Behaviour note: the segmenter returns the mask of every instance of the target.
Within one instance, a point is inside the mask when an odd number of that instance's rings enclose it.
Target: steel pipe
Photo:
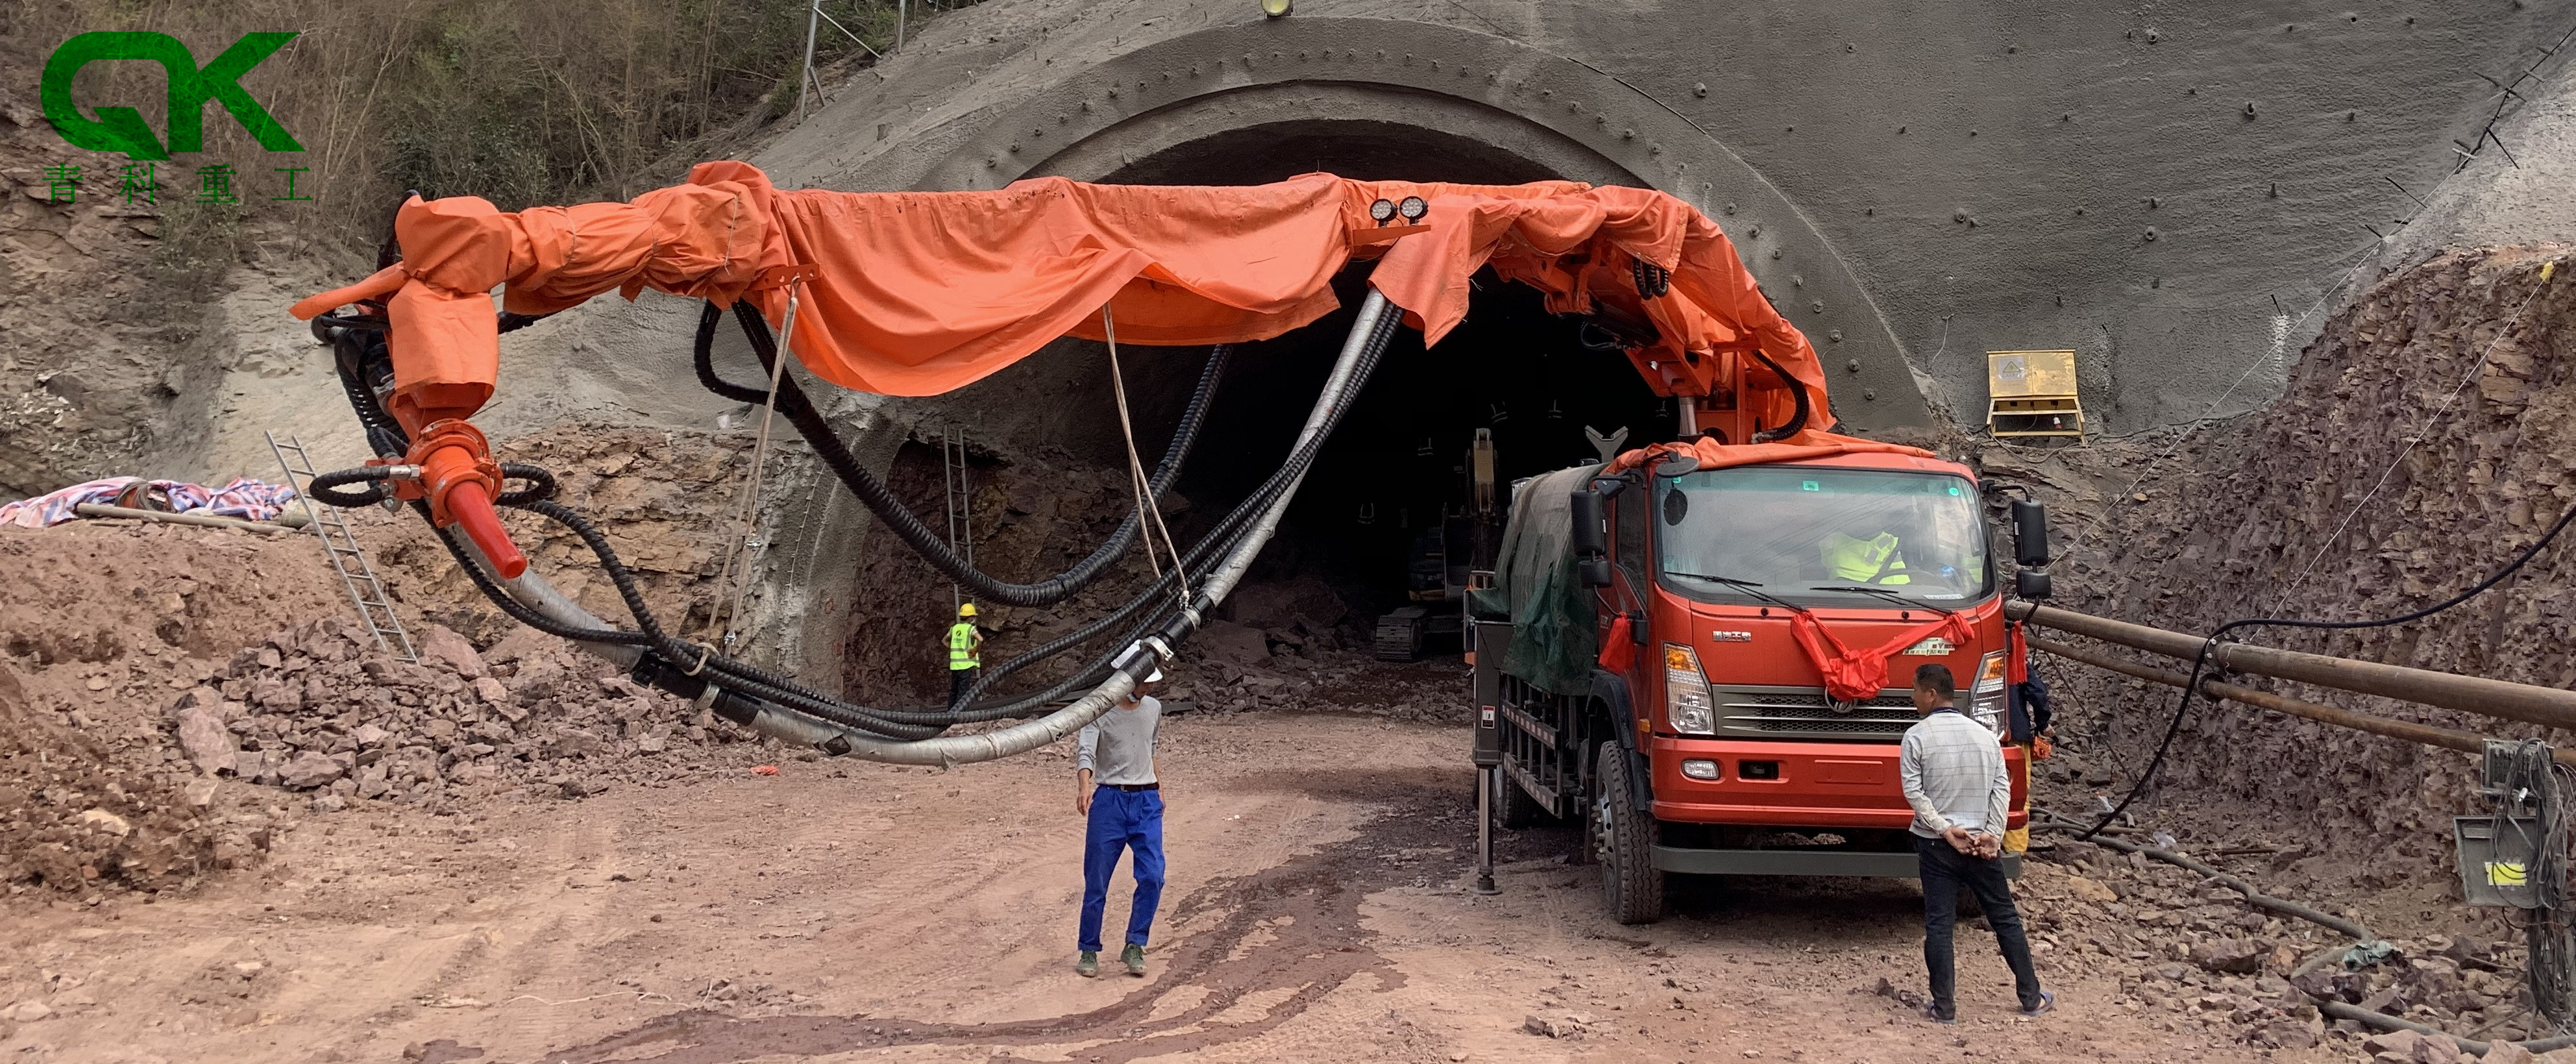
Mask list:
[[[2416,743],[2481,754],[2486,737],[2474,733],[2365,714],[2249,688],[2204,677],[2200,690],[2206,696]],[[2178,688],[2185,685],[2185,675],[2128,662],[2052,640],[2034,637],[2028,639],[2028,646],[2062,658],[2139,679]],[[2554,757],[2561,763],[2576,768],[2576,749],[2554,750]]]
[[[269,535],[292,530],[289,525],[261,522],[210,514],[164,512],[93,503],[79,503],[73,507],[75,515],[89,518],[128,519],[193,526],[236,529]]]
[[[2576,691],[2242,644],[2221,643],[2209,653],[2209,662],[2218,668],[2564,729],[2576,730]],[[2200,655],[2204,637],[2087,615],[2024,601],[2008,602],[2005,615],[2044,628],[2071,633],[2187,661]]]

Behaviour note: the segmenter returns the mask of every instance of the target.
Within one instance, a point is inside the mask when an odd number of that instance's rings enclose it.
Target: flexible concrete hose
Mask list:
[[[846,755],[895,764],[948,765],[994,760],[1048,745],[1092,722],[1171,656],[1173,642],[1158,638],[1146,641],[1148,652],[1122,664],[1094,691],[1054,714],[994,732],[910,742],[891,742],[865,736],[792,711],[765,708],[751,725],[769,735],[829,748],[847,742]],[[1380,354],[1400,319],[1381,293],[1371,288],[1321,395],[1299,436],[1297,448],[1303,450],[1327,433],[1356,398],[1360,367]],[[1236,586],[1277,527],[1306,472],[1300,468],[1262,514],[1253,528],[1208,577],[1195,608],[1185,614],[1180,636],[1196,630],[1207,607],[1220,602]]]
[[[775,405],[833,473],[893,533],[938,570],[982,600],[1020,606],[1046,606],[1067,599],[1103,576],[1140,531],[1134,515],[1123,521],[1108,540],[1063,573],[1030,583],[1005,582],[976,568],[911,511],[845,447],[827,419],[807,397],[793,375],[780,374]],[[1212,353],[1198,387],[1151,481],[1155,495],[1167,490],[1194,441],[1231,349],[1221,344]],[[711,303],[701,319],[694,358],[700,382],[718,395],[740,401],[762,402],[769,392],[723,381],[712,368],[712,342],[719,313]],[[757,311],[747,302],[738,302],[733,310],[764,369],[778,370],[776,340]]]
[[[1372,290],[1361,308],[1339,359],[1293,449],[1291,465],[1259,493],[1269,499],[1256,520],[1236,539],[1191,606],[1166,622],[1161,634],[1144,641],[1150,652],[1115,662],[1109,676],[1089,695],[1046,717],[993,733],[935,738],[884,738],[884,732],[921,734],[897,720],[878,720],[874,711],[817,702],[815,709],[848,709],[865,730],[779,703],[808,700],[805,691],[785,689],[730,662],[718,683],[766,699],[743,724],[782,740],[815,746],[832,753],[903,764],[953,764],[994,759],[1046,745],[1092,721],[1171,655],[1174,646],[1197,628],[1206,611],[1230,593],[1277,527],[1322,442],[1356,399],[1359,386],[1401,323],[1382,295]],[[641,648],[629,640],[644,633],[620,633],[618,642],[592,641],[570,633],[614,631],[608,624],[559,594],[533,573],[505,582],[494,575],[486,559],[461,537],[448,537],[451,548],[470,560],[477,581],[503,593],[524,612],[592,652],[629,666],[641,657]]]

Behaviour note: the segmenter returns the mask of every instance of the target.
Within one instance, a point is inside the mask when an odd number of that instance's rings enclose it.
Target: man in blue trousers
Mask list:
[[[1144,951],[1164,880],[1165,867],[1162,846],[1162,805],[1153,759],[1161,706],[1147,691],[1163,678],[1158,669],[1094,722],[1081,729],[1078,737],[1076,810],[1088,817],[1084,864],[1085,891],[1080,916],[1077,973],[1085,977],[1096,977],[1107,891],[1122,850],[1132,850],[1135,887],[1121,960],[1130,976],[1145,976]]]

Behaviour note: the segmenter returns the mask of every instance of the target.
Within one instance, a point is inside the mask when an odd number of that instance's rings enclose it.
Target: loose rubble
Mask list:
[[[190,761],[203,773],[309,794],[312,809],[331,812],[357,800],[431,804],[458,795],[483,796],[516,789],[532,796],[580,798],[622,783],[656,785],[713,771],[717,747],[751,738],[683,701],[632,683],[606,663],[534,633],[505,641],[487,656],[451,630],[432,625],[415,637],[421,663],[408,663],[379,651],[364,630],[334,617],[285,629],[236,654],[216,678],[181,695],[170,707],[171,728]]]

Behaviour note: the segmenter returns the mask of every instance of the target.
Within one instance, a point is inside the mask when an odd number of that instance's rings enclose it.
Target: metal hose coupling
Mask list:
[[[528,564],[499,521],[492,502],[502,494],[503,476],[500,465],[492,458],[487,437],[468,421],[451,417],[430,423],[417,434],[402,462],[420,469],[419,477],[389,482],[395,497],[409,501],[426,499],[435,527],[458,526],[484,553],[502,579],[517,579]]]

